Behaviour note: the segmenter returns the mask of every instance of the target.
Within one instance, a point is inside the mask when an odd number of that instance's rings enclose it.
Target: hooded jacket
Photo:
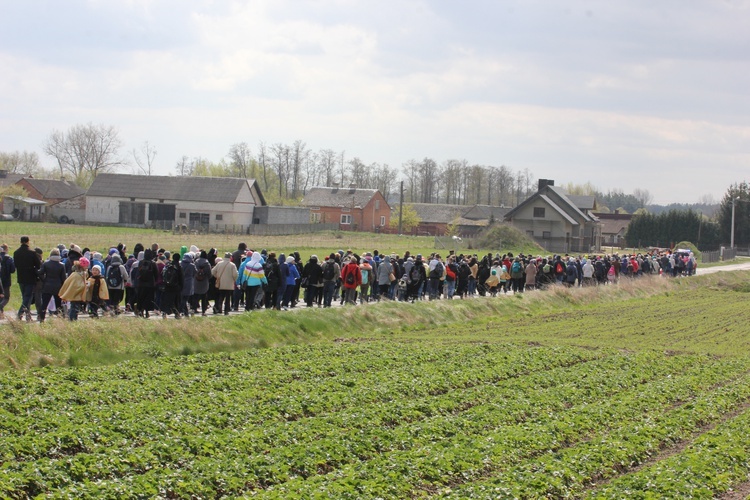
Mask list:
[[[263,284],[267,284],[267,280],[265,274],[263,265],[261,261],[261,254],[258,252],[253,252],[249,260],[248,259],[242,267],[243,271],[241,279],[241,284],[245,284],[248,286],[259,286]]]

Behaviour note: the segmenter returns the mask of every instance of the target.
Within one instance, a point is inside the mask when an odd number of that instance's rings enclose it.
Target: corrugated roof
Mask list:
[[[48,199],[69,199],[82,194],[86,192],[82,187],[59,180],[47,179],[26,178],[25,180],[45,198]]]
[[[414,208],[421,222],[430,223],[451,223],[463,214],[467,207],[462,205],[449,205],[441,204],[419,203],[411,203],[410,205]]]
[[[25,203],[29,205],[46,205],[45,201],[27,197],[10,195],[11,196],[5,196],[8,198]]]
[[[99,174],[96,178],[86,194],[90,196],[121,198],[133,197],[143,199],[161,199],[173,201],[198,201],[224,203],[231,203],[235,201],[241,189],[246,185],[252,188],[255,179],[212,177],[152,176],[118,174]]]
[[[302,205],[309,207],[362,207],[366,206],[379,190],[373,189],[339,188],[321,187],[312,187],[305,195],[302,201]]]

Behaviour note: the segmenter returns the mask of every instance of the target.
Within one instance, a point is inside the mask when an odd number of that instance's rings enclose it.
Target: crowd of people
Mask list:
[[[620,279],[655,274],[675,277],[694,274],[697,264],[692,252],[656,252],[628,255],[577,256],[559,255],[544,257],[510,253],[479,256],[450,253],[444,257],[437,253],[426,256],[406,252],[402,255],[337,250],[322,258],[312,254],[305,263],[298,251],[285,254],[251,249],[241,242],[235,251],[219,255],[215,248],[205,249],[184,246],[177,252],[171,252],[154,243],[148,249],[139,243],[130,251],[121,243],[109,249],[106,255],[74,244],[56,246],[46,256],[41,248],[31,248],[29,237],[23,235],[20,246],[11,256],[7,244],[0,245],[0,313],[1,317],[10,297],[12,274],[16,274],[22,301],[15,319],[32,321],[32,305],[35,306],[37,320],[43,322],[48,315],[64,315],[74,321],[82,311],[95,318],[103,314],[116,316],[128,311],[145,319],[154,314],[178,318],[189,315],[228,314],[232,311],[250,311],[263,308],[285,310],[299,306],[328,308],[337,303],[341,305],[383,300],[412,301],[463,298],[544,288],[555,283],[570,287],[614,284]]]

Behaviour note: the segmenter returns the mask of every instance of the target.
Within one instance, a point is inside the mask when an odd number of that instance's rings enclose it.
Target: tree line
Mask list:
[[[636,214],[630,222],[625,238],[628,245],[634,247],[656,246],[661,247],[668,247],[680,241],[690,241],[701,249],[712,250],[731,243],[731,230],[734,223],[734,246],[747,248],[750,244],[750,186],[746,181],[730,185],[719,205],[714,217],[710,217],[705,214],[692,209],[684,210],[673,209],[659,213],[644,212]],[[735,214],[732,218],[732,208],[733,204]]]
[[[400,181],[404,182],[403,199],[408,203],[480,204],[513,206],[521,202],[536,190],[535,179],[528,169],[516,171],[508,167],[472,164],[465,159],[451,159],[439,162],[429,157],[408,160],[401,167],[375,162],[367,163],[357,156],[348,156],[346,152],[329,149],[314,150],[300,139],[290,144],[259,142],[253,150],[247,142],[232,144],[224,157],[214,161],[201,157],[182,156],[175,162],[171,174],[182,176],[208,176],[253,178],[257,180],[270,203],[297,204],[310,188],[318,186],[330,187],[339,186],[380,190],[387,199],[392,195],[399,197]],[[65,131],[55,130],[47,137],[42,146],[43,153],[55,161],[55,167],[49,171],[42,169],[37,153],[21,152],[0,154],[0,168],[26,175],[66,179],[87,188],[98,174],[124,171],[144,175],[156,175],[157,148],[147,141],[125,153],[115,126],[89,123],[74,125]]]

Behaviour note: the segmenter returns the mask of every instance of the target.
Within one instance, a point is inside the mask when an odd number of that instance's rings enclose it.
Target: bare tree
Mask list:
[[[269,177],[268,172],[270,168],[268,157],[267,148],[264,142],[260,142],[258,148],[258,162],[260,166],[262,174],[264,186],[263,190],[268,191],[269,187]]]
[[[639,203],[641,208],[645,208],[647,204],[650,205],[653,201],[653,196],[647,189],[637,188],[633,190],[633,195]]]
[[[147,141],[145,141],[141,147],[141,151],[138,151],[134,148],[131,152],[138,172],[144,175],[151,176],[153,172],[153,166],[154,160],[157,154],[156,148]]]
[[[70,128],[67,133],[53,131],[44,146],[44,152],[56,159],[62,175],[66,172],[71,173],[79,184],[85,185],[91,182],[100,173],[113,171],[124,164],[124,160],[118,155],[121,144],[117,129],[112,126],[90,124],[84,125],[76,125]]]
[[[0,152],[0,169],[13,173],[21,174],[26,176],[30,176],[41,173],[38,154],[34,152],[23,151],[23,152],[16,151],[12,153]]]
[[[331,186],[334,178],[334,173],[337,162],[337,154],[331,149],[320,150],[318,156],[319,168],[324,186]]]
[[[285,190],[288,194],[289,168],[289,161],[290,151],[288,146],[278,143],[271,147],[271,151],[274,156],[273,161],[274,166],[279,182],[279,200],[283,199]]]
[[[227,156],[230,160],[232,175],[243,178],[247,178],[252,168],[252,162],[253,158],[249,147],[247,143],[241,142],[231,146]]]
[[[195,167],[195,163],[186,156],[182,156],[178,161],[175,166],[175,170],[178,176],[191,176],[193,173]]]
[[[306,144],[300,140],[296,140],[291,148],[288,148],[289,152],[289,166],[291,181],[291,195],[293,199],[297,198],[300,185],[302,180],[301,178],[303,165],[309,152],[306,147]]]

